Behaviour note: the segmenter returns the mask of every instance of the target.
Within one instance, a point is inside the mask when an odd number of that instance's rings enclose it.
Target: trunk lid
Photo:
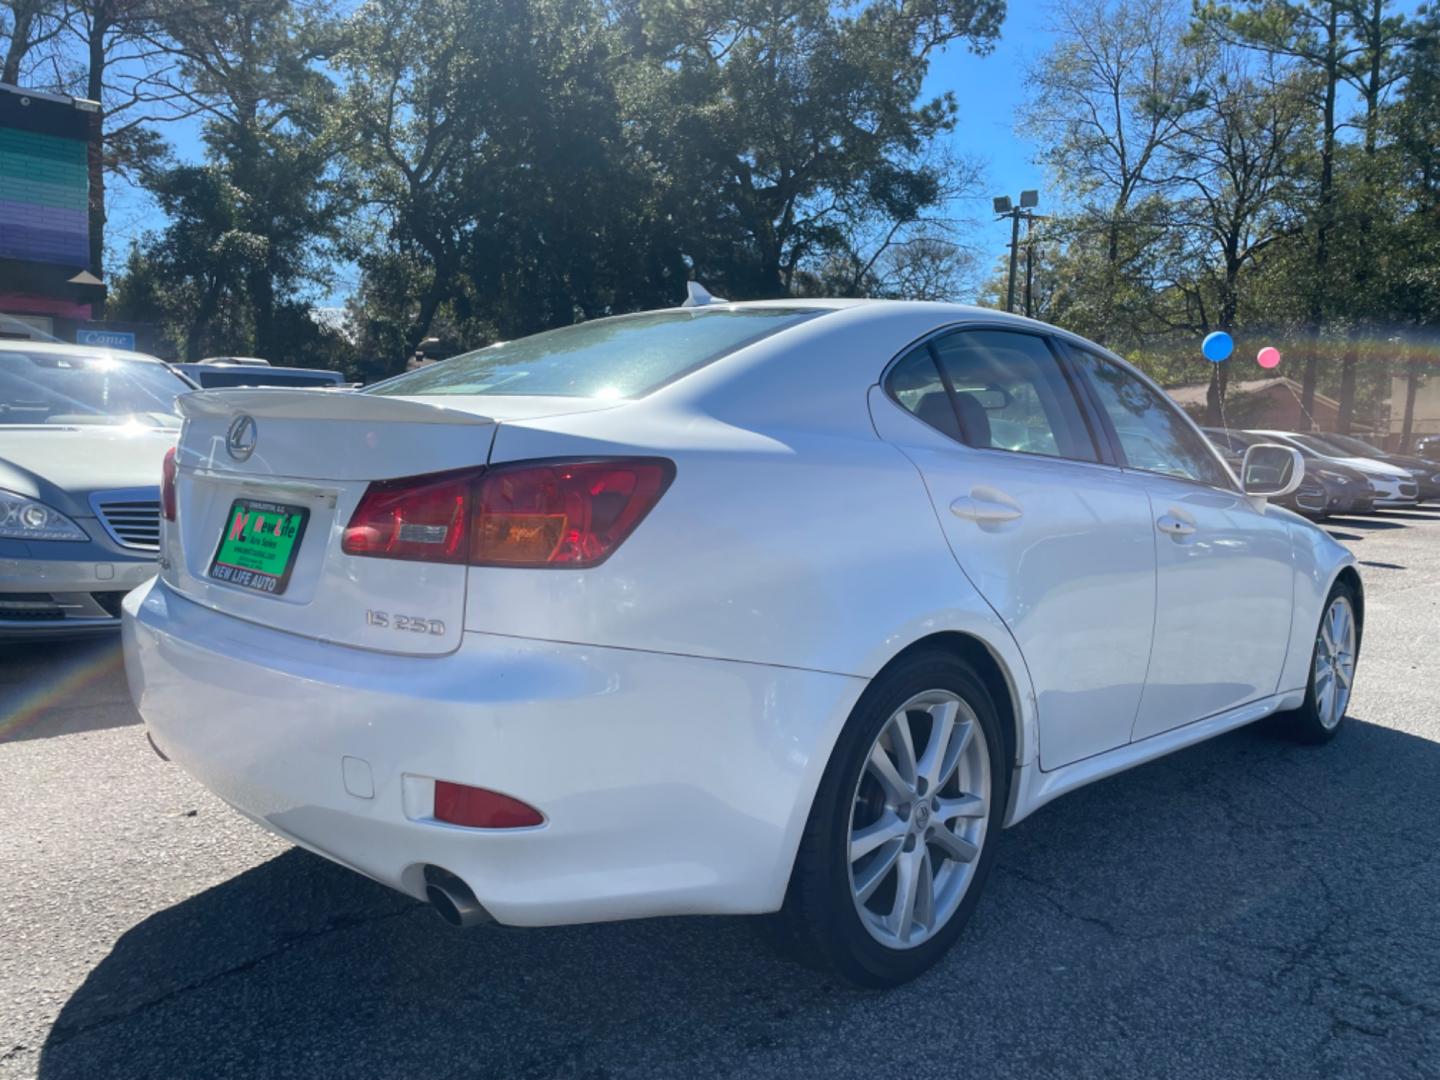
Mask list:
[[[316,390],[256,389],[191,393],[178,399],[186,422],[177,452],[177,522],[166,522],[162,577],[180,593],[201,604],[245,620],[318,639],[396,653],[440,655],[458,648],[464,620],[466,566],[346,555],[340,548],[343,531],[370,482],[482,466],[487,462],[496,422],[478,412],[408,399]],[[238,544],[221,545],[225,537],[238,537]],[[271,549],[257,554],[256,543]]]

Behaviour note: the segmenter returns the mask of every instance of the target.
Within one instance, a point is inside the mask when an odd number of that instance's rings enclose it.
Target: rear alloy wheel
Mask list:
[[[985,736],[972,709],[955,692],[933,689],[912,698],[895,711],[873,743],[853,796],[849,836],[849,874],[851,894],[864,926],[879,943],[895,950],[918,946],[947,924],[969,887],[988,826],[990,766]]]
[[[1338,582],[1328,597],[1314,643],[1310,676],[1304,704],[1287,717],[1289,733],[1299,741],[1310,743],[1323,743],[1333,738],[1339,729],[1348,707],[1358,658],[1359,630],[1353,594],[1348,586]]]
[[[877,679],[856,708],[829,764],[809,820],[781,919],[806,960],[816,961],[863,985],[886,986],[912,979],[938,960],[958,936],[977,898],[993,854],[987,839],[998,827],[1004,799],[1004,753],[994,707],[982,683],[968,665],[950,655],[934,653],[913,656]]]

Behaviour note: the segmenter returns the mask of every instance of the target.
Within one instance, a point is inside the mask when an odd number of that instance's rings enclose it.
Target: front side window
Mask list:
[[[958,331],[936,339],[911,353],[893,368],[887,386],[894,398],[928,424],[970,446],[1094,462],[1098,459],[1094,444],[1070,387],[1053,353],[1042,338],[1031,334],[976,329]]]
[[[108,355],[4,348],[0,350],[0,425],[54,424],[61,425],[112,425],[135,423],[164,427],[179,427],[180,421],[174,399],[193,387],[163,364]]]
[[[756,341],[820,314],[816,309],[788,308],[709,308],[672,310],[594,320],[494,345],[406,373],[361,391],[384,395],[531,395],[620,399],[640,397],[677,378]]]
[[[1233,490],[1234,482],[1215,452],[1169,399],[1117,364],[1086,350],[1072,347],[1071,351],[1098,398],[1116,433],[1128,467],[1194,481],[1216,487]]]

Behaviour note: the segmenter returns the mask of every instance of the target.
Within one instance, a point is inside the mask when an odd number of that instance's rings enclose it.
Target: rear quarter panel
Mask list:
[[[976,637],[997,657],[1014,687],[1017,709],[1027,725],[1034,716],[1024,664],[1007,630],[966,579],[951,554],[920,476],[908,458],[874,434],[866,394],[893,354],[937,323],[937,311],[903,308],[877,332],[838,313],[816,320],[808,342],[761,356],[749,349],[738,372],[706,369],[666,392],[605,412],[499,424],[491,462],[562,456],[659,455],[676,462],[676,479],[652,512],[608,561],[589,571],[471,568],[467,581],[467,631],[648,650],[871,677],[907,646],[928,635],[956,631]],[[1034,747],[1023,731],[1017,740],[1022,758]]]
[[[676,432],[621,421],[614,440],[597,437],[615,413],[583,424],[560,422],[501,426],[496,438],[495,459],[654,453],[676,461],[676,479],[652,512],[608,561],[588,571],[472,568],[467,581],[467,630],[645,649],[870,676],[904,645],[905,627],[932,625],[937,631],[963,614],[990,615],[952,559],[917,472],[901,454],[874,438],[797,431],[747,432],[693,416]]]

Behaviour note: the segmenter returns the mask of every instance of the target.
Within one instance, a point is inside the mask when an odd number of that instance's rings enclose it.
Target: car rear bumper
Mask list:
[[[404,892],[423,897],[427,864],[459,876],[496,920],[511,925],[541,925],[669,914],[762,912],[779,908],[806,816],[833,740],[865,684],[853,677],[761,665],[467,633],[457,652],[439,657],[398,656],[328,644],[261,627],[204,609],[155,581],[125,598],[125,661],[133,698],[158,749],[231,805],[278,834]],[[539,827],[506,831],[462,828],[433,820],[433,782],[438,778],[497,790],[536,806],[547,818]]]

